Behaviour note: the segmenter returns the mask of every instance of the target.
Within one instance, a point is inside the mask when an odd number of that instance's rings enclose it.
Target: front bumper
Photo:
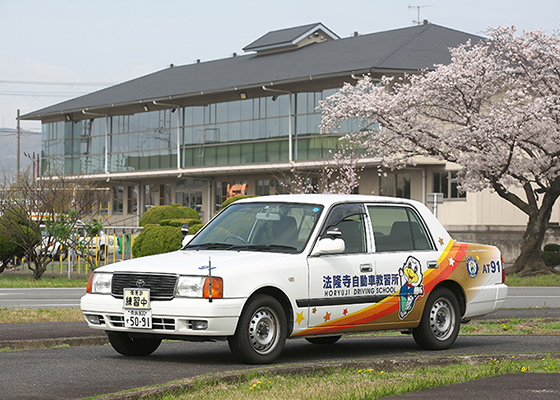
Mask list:
[[[123,300],[115,298],[110,295],[92,294],[87,294],[81,298],[81,309],[90,328],[111,331],[117,331],[142,334],[160,335],[166,337],[217,337],[232,336],[235,332],[240,314],[246,299],[215,299],[211,302],[207,299],[175,298],[169,301],[151,301],[152,319],[152,329],[138,329],[124,328]],[[204,329],[200,329],[199,321],[206,321],[208,326]]]

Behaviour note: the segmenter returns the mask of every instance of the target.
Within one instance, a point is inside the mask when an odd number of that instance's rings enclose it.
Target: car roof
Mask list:
[[[354,202],[372,203],[370,202],[378,203],[407,204],[415,206],[422,203],[413,200],[384,196],[345,194],[287,194],[285,195],[277,195],[254,197],[238,200],[237,202],[249,203],[262,202],[284,202],[297,203],[320,204],[329,207],[334,204]]]

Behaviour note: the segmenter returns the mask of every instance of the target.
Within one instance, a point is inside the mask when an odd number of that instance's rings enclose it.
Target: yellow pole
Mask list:
[[[125,259],[125,248],[126,250],[125,241],[125,235],[123,232],[121,246],[122,257],[122,261],[126,260]]]
[[[113,237],[114,241],[113,239],[113,263],[117,262],[116,261],[116,234],[114,234]]]
[[[60,270],[60,274],[62,274],[62,250],[59,255]]]
[[[99,250],[99,246],[100,238],[99,234],[96,235],[95,246],[95,264],[97,268],[98,266],[98,262]]]

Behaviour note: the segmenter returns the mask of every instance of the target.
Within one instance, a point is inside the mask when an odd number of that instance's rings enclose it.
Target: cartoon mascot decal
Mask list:
[[[410,255],[399,271],[402,286],[399,293],[400,299],[400,303],[399,318],[402,320],[411,312],[414,307],[417,298],[424,295],[423,275],[421,269],[421,263],[415,258]]]

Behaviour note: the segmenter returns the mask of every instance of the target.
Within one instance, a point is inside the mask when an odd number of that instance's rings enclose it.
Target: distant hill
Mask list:
[[[0,128],[0,171],[4,171],[9,174],[15,172],[17,165],[17,133],[16,129],[8,128]],[[20,141],[20,168],[23,169],[31,166],[32,164],[30,160],[23,154],[26,153],[32,155],[35,151],[35,155],[39,155],[41,150],[41,133],[22,129]]]

